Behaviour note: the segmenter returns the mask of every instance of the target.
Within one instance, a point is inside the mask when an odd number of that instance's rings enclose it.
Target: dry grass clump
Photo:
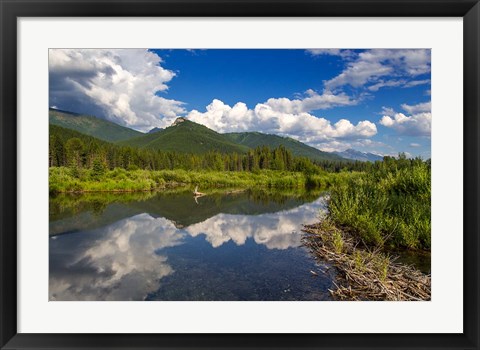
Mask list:
[[[378,248],[374,250],[369,249],[365,244],[346,231],[335,226],[329,219],[325,218],[319,223],[312,225],[305,226],[303,230],[306,234],[304,238],[304,243],[319,260],[331,263],[338,271],[338,280],[335,284],[336,289],[330,291],[335,300],[388,300],[393,301],[416,300],[431,300],[431,276],[423,274],[412,266],[396,263],[394,258],[382,252]]]

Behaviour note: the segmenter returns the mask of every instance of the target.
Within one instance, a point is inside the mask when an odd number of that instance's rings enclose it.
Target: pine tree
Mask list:
[[[94,178],[98,179],[102,177],[105,174],[106,170],[104,163],[98,158],[95,158],[93,162],[92,170],[91,174]]]
[[[78,167],[76,168],[80,168],[82,167],[84,152],[83,154],[84,150],[85,145],[84,145],[83,141],[78,138],[71,138],[66,142],[65,146],[67,158],[67,163],[71,166]]]

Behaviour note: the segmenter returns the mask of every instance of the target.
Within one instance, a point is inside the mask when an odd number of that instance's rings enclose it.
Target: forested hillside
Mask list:
[[[246,153],[249,148],[231,141],[229,138],[210,129],[200,124],[195,123],[182,118],[177,118],[174,124],[165,129],[150,133],[122,142],[121,144],[140,148],[157,150],[199,154],[212,151],[217,151],[221,153]]]
[[[160,151],[149,149],[139,149],[134,147],[118,145],[106,142],[81,133],[54,125],[50,125],[49,165],[53,167],[64,166],[91,168],[95,162],[110,169],[117,167],[128,169],[136,169],[134,168],[157,170],[164,169],[206,170],[229,171],[251,171],[263,169],[307,171],[315,169],[314,165],[308,158],[294,157],[289,150],[282,146],[272,149],[265,147],[259,147],[251,149],[244,153],[223,153],[219,151],[211,151],[201,154],[170,151]]]
[[[267,146],[271,148],[277,147],[281,145],[292,152],[293,156],[306,157],[312,160],[317,161],[333,160],[335,161],[342,160],[342,157],[336,154],[320,151],[320,150],[288,137],[283,137],[281,136],[256,132],[245,132],[241,133],[231,133],[223,134],[231,140],[239,144],[253,148],[260,146]]]
[[[93,116],[83,115],[76,113],[62,111],[54,109],[49,109],[49,120],[50,124],[59,126],[80,132],[84,134],[92,136],[105,141],[115,142],[124,140],[142,135],[141,132],[128,128],[119,125]]]

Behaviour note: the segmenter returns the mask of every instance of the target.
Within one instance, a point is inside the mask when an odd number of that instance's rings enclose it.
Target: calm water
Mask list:
[[[182,192],[149,194],[60,196],[50,199],[50,273],[49,288],[50,300],[306,300],[328,300],[333,276],[321,273],[326,267],[316,263],[305,248],[301,247],[301,225],[316,222],[318,213],[326,207],[320,193],[294,197],[284,194],[254,193],[250,192],[212,194],[195,200],[189,191]],[[311,271],[317,272],[319,276],[314,276]]]

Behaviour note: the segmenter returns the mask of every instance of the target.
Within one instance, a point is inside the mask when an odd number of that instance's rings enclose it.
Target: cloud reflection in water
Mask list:
[[[312,203],[306,204],[290,210],[273,213],[245,216],[247,215],[219,214],[200,223],[189,226],[186,230],[190,235],[195,236],[202,234],[206,235],[206,240],[215,248],[231,240],[238,245],[243,245],[248,238],[253,238],[256,243],[265,245],[268,249],[285,249],[299,246],[301,237],[299,233],[302,225],[314,222],[323,203],[321,199]]]
[[[160,287],[162,278],[175,273],[175,266],[169,266],[168,255],[174,253],[175,249],[169,249],[168,253],[163,249],[189,243],[189,236],[196,237],[203,234],[213,248],[219,249],[225,242],[232,241],[238,246],[244,245],[247,239],[252,238],[255,243],[263,245],[270,249],[282,250],[300,245],[301,236],[300,231],[302,224],[314,222],[320,209],[324,206],[323,199],[289,210],[257,215],[244,215],[218,214],[202,222],[183,228],[176,228],[174,223],[164,218],[155,218],[145,213],[121,220],[104,228],[58,236],[50,241],[50,300],[144,300],[147,295],[155,291]]]

